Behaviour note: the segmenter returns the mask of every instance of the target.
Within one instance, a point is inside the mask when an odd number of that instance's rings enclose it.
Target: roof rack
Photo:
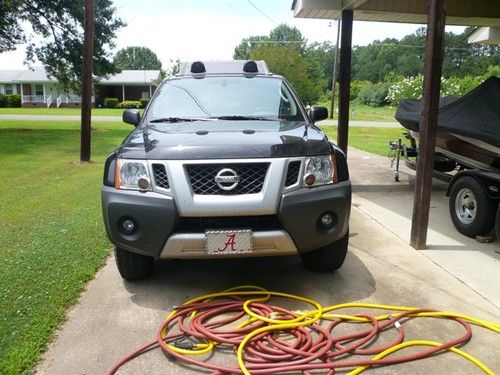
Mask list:
[[[269,75],[273,74],[269,70],[265,61],[259,60],[255,61],[251,60],[230,60],[226,61],[211,61],[201,62],[203,61],[185,62],[181,63],[178,76],[183,76],[192,75],[196,76],[200,75],[219,74],[234,74],[257,75]]]

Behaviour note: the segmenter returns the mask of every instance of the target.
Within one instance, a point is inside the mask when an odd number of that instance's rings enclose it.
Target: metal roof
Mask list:
[[[200,74],[244,74],[243,67],[247,60],[228,60],[224,61],[202,61],[205,66],[206,72]],[[258,72],[257,74],[262,74],[267,75],[271,74],[269,70],[265,61],[260,60],[256,60],[255,63],[257,64]],[[192,75],[191,70],[191,66],[193,62],[182,62],[180,66],[179,75]]]
[[[303,18],[330,19],[340,19],[342,9],[353,9],[354,20],[367,21],[411,23],[427,24],[427,0],[293,0],[292,7],[294,17]],[[500,26],[500,0],[448,0],[446,10],[446,23],[452,25]]]
[[[160,70],[123,70],[119,73],[106,77],[102,78],[98,78],[99,84],[104,85],[148,85],[153,84],[157,81],[160,76]]]
[[[97,79],[100,85],[150,85],[155,83],[158,79],[160,75],[160,70],[123,70],[122,72],[108,77],[98,78]],[[43,67],[36,67],[32,69],[18,70],[0,70],[0,82],[5,83],[54,83],[58,81],[56,79],[47,75]]]

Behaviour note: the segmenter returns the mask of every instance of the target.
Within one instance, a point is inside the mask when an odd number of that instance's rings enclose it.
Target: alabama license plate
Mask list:
[[[253,252],[252,230],[207,230],[205,233],[205,248],[208,254],[215,255],[220,255],[244,253]]]

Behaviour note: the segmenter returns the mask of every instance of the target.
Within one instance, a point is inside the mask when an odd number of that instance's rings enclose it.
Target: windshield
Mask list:
[[[159,88],[159,92],[148,110],[148,121],[157,121],[163,119],[193,119],[218,118],[236,120],[243,120],[255,118],[262,119],[279,119],[303,122],[304,118],[292,94],[284,82],[278,78],[269,78],[255,77],[251,78],[234,76],[236,77],[217,77],[189,78],[167,81]]]

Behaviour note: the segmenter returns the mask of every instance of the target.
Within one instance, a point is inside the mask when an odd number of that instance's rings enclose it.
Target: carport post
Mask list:
[[[80,158],[81,162],[86,162],[90,161],[91,153],[91,119],[92,83],[93,61],[94,27],[95,5],[93,0],[85,0],[84,19],[84,44],[83,49],[82,72],[81,117],[81,135]]]
[[[443,45],[446,16],[446,0],[428,0],[428,14],[423,93],[422,109],[419,128],[419,146],[413,212],[410,245],[418,250],[425,249],[426,245],[430,205],[433,171],[433,162],[436,140],[437,120],[438,116],[443,55]]]
[[[349,106],[350,96],[351,64],[352,42],[353,10],[347,9],[342,11],[341,40],[339,76],[339,108],[338,123],[337,144],[347,156],[348,138]]]

